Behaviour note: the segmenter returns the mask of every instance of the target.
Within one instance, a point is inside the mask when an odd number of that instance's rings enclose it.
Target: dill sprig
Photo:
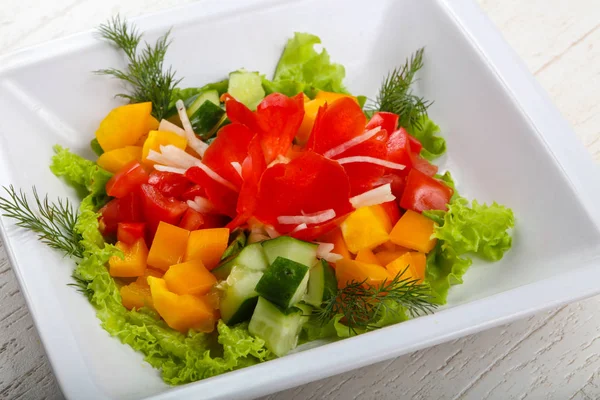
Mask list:
[[[67,284],[67,286],[69,286],[74,287],[77,291],[81,293],[89,299],[87,300],[91,300],[94,294],[94,290],[90,288],[89,287],[89,283],[90,285],[91,281],[86,280],[76,275],[72,275],[73,280],[76,282]]]
[[[128,61],[127,69],[123,71],[113,68],[98,70],[97,73],[116,77],[125,83],[129,88],[129,93],[121,93],[116,96],[127,99],[132,103],[151,102],[153,106],[153,115],[160,121],[169,110],[169,106],[173,90],[182,79],[175,79],[175,73],[170,66],[163,70],[163,65],[166,52],[170,44],[169,36],[170,30],[160,37],[153,46],[145,42],[142,49],[138,50],[142,40],[142,36],[135,27],[130,26],[125,20],[121,20],[120,15],[99,27],[99,32],[102,37],[124,52]]]
[[[17,226],[36,232],[40,241],[54,249],[60,250],[70,256],[83,258],[83,250],[79,242],[82,237],[75,231],[78,215],[68,200],[60,200],[56,203],[51,203],[46,195],[42,200],[38,195],[35,186],[33,192],[37,213],[33,211],[26,196],[20,189],[18,193],[11,184],[8,188],[3,187],[8,197],[0,197],[0,207],[4,216],[17,220]]]
[[[342,322],[346,324],[352,332],[357,333],[357,329],[367,331],[379,328],[376,322],[385,313],[399,313],[398,308],[391,306],[398,304],[403,307],[414,317],[420,315],[432,313],[437,306],[433,303],[429,286],[411,278],[400,278],[408,268],[398,274],[392,280],[385,280],[380,284],[375,286],[367,284],[367,279],[361,282],[351,281],[343,288],[339,290],[336,296],[329,299],[316,312],[317,318],[322,324],[326,324],[337,315],[343,315]]]
[[[378,111],[392,112],[400,116],[399,126],[421,128],[421,117],[427,115],[427,109],[433,103],[413,94],[411,87],[415,80],[416,73],[422,68],[424,48],[421,48],[414,53],[402,66],[391,71],[383,81],[375,101],[372,101],[366,108],[367,113],[371,115]]]

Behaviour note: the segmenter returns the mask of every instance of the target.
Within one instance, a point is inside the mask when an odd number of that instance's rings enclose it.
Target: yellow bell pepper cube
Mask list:
[[[138,141],[140,137],[147,133],[149,124],[148,120],[151,115],[152,105],[149,101],[144,103],[131,104],[118,107],[109,112],[100,125],[95,134],[99,144],[105,152],[127,146],[135,145]]]
[[[186,294],[197,295],[203,295],[207,294],[217,281],[214,275],[207,270],[201,260],[198,259],[174,265],[171,266],[165,274],[163,278],[166,282],[168,289],[173,292],[180,295]]]
[[[359,250],[355,258],[356,261],[363,262],[363,263],[381,265],[378,259],[371,249],[364,249],[360,250]]]
[[[112,256],[109,260],[109,272],[112,277],[135,277],[142,276],[146,270],[147,264],[148,250],[143,239],[139,239],[130,246],[121,242],[117,242],[115,246],[123,252],[123,258],[116,256]]]
[[[160,152],[160,146],[172,145],[185,151],[187,144],[187,139],[175,133],[166,131],[159,131],[153,130],[148,133],[148,137],[143,145],[142,158],[143,162],[150,166],[155,165],[153,161],[147,159],[150,150]]]
[[[159,124],[160,124],[158,120],[151,115],[150,115],[147,120],[146,129],[145,127],[146,131],[145,134],[146,134],[151,131],[156,130],[158,130]]]
[[[388,281],[392,278],[387,269],[376,264],[369,264],[358,261],[346,259],[342,259],[336,262],[336,277],[338,284],[338,288],[342,288],[352,281],[357,282],[361,282],[365,281],[365,285],[370,286],[377,286],[386,280]]]
[[[408,209],[394,227],[390,235],[390,240],[395,244],[424,253],[427,253],[434,248],[437,240],[431,238],[434,232],[434,222],[421,214]]]
[[[215,310],[210,304],[210,300],[204,296],[200,297],[187,294],[182,296],[169,291],[165,280],[160,278],[149,277],[148,282],[150,286],[152,299],[155,308],[158,313],[170,327],[184,333],[191,329],[201,332],[210,332],[214,330],[215,324],[217,319]]]
[[[178,264],[183,258],[187,247],[190,231],[181,228],[161,221],[158,227],[148,255],[148,265],[155,268],[165,271],[172,265]]]
[[[388,227],[386,221],[382,219],[380,214],[371,207],[361,207],[348,216],[345,221],[341,224],[341,230],[346,244],[350,252],[355,254],[362,249],[373,249],[389,240]]]
[[[388,214],[385,210],[381,205],[375,205],[369,207],[377,217],[381,223],[387,233],[390,233],[393,227],[390,218]]]
[[[122,148],[112,150],[105,152],[98,158],[97,163],[100,167],[110,172],[115,173],[121,170],[126,165],[134,161],[141,161],[142,153],[142,147],[136,146],[127,146]]]
[[[121,287],[120,292],[123,306],[129,310],[134,309],[139,309],[145,306],[151,307],[151,294],[149,286],[147,285],[144,287],[140,285],[135,281],[127,285]]]
[[[332,92],[322,91],[320,91],[316,94],[315,99],[329,103],[331,103],[341,98],[349,98],[353,99],[358,105],[358,101],[356,97],[351,95],[347,94]]]
[[[229,238],[229,229],[225,228],[213,228],[209,229],[203,229],[191,231],[184,258],[185,261],[196,260],[200,260],[209,271],[213,269],[218,265],[222,255],[227,247]]]
[[[147,279],[149,276],[161,278],[164,276],[164,271],[160,270],[157,270],[149,267],[145,270],[144,274],[136,279],[135,283],[141,287],[148,288],[150,288],[148,284]]]
[[[419,282],[423,281],[425,275],[426,261],[426,257],[424,253],[416,252],[407,252],[388,264],[385,267],[391,275],[395,277],[396,275],[401,274],[401,278],[404,279],[418,280]]]
[[[393,250],[386,250],[380,251],[375,253],[379,265],[385,266],[399,257],[410,251],[411,250],[398,246]]]

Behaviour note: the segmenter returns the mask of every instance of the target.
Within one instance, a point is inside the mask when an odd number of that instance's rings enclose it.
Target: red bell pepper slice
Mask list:
[[[329,209],[333,209],[338,217],[346,214],[354,210],[349,202],[350,184],[347,175],[341,165],[314,152],[309,151],[286,164],[276,164],[264,172],[260,181],[257,199],[257,205],[254,216],[264,223],[274,226],[277,231],[283,234],[288,233],[294,229],[294,225],[279,225],[277,218],[281,216],[290,216],[314,213]]]
[[[400,201],[400,207],[418,212],[429,210],[447,210],[447,206],[453,194],[453,190],[444,183],[425,174],[416,169],[412,169],[408,175],[405,189]]]
[[[290,234],[294,238],[305,241],[313,241],[320,237],[321,237],[339,227],[339,226],[343,221],[346,217],[346,215],[343,215],[328,222],[318,225],[310,226],[306,229],[301,230]]]
[[[144,222],[143,202],[138,188],[127,195],[119,199],[119,207],[118,218],[119,222]]]
[[[146,219],[149,232],[153,235],[160,221],[162,221],[177,226],[183,214],[188,208],[187,204],[173,198],[166,198],[158,189],[151,185],[147,184],[142,184],[141,189],[144,215]]]
[[[378,126],[384,129],[388,132],[392,132],[396,131],[398,126],[399,116],[396,114],[389,112],[378,112],[373,115],[369,121],[366,126],[366,130],[372,129]]]
[[[117,240],[124,243],[128,245],[134,244],[137,240],[145,238],[145,223],[124,223],[122,222],[118,224],[117,235]]]
[[[360,106],[351,98],[345,97],[333,102],[326,107],[320,109],[307,144],[307,148],[321,154],[364,133],[366,122],[366,118]]]
[[[401,216],[400,208],[399,208],[397,200],[394,200],[389,202],[383,203],[381,205],[387,214],[389,218],[392,225],[393,227],[397,223]]]
[[[254,132],[258,132],[259,128],[258,122],[255,113],[242,103],[238,101],[229,94],[225,93],[220,99],[225,103],[226,113],[229,120],[233,123],[239,123],[244,125],[251,129]]]
[[[185,201],[190,200],[194,200],[196,196],[206,197],[206,193],[204,189],[199,185],[198,184],[194,184],[194,185],[183,193],[180,197],[180,199]]]
[[[154,171],[149,175],[148,183],[154,186],[165,196],[179,198],[194,185],[191,181],[184,177],[183,175],[169,172]]]
[[[149,175],[139,162],[135,161],[132,161],[115,174],[106,184],[106,191],[109,196],[120,198],[125,196],[129,193],[138,188],[142,184],[148,182]]]
[[[387,160],[407,166],[404,170],[395,172],[405,176],[409,172],[412,167],[412,147],[411,147],[409,135],[404,128],[400,128],[391,134],[387,143]]]
[[[185,175],[188,179],[197,184],[204,189],[207,198],[214,204],[215,208],[218,212],[229,216],[233,218],[236,216],[236,208],[238,197],[238,193],[230,188],[216,181],[207,175],[203,170],[198,167],[192,167],[187,170]]]
[[[411,160],[413,169],[416,169],[428,176],[433,177],[438,171],[438,167],[422,157],[412,152],[411,156]]]
[[[99,221],[100,229],[101,233],[105,236],[113,234],[117,232],[117,230],[119,219],[119,199],[113,199],[100,209],[99,212],[100,216]]]
[[[185,212],[179,224],[179,227],[191,231],[199,229],[204,224],[204,220],[203,215],[196,211],[190,208],[188,208]]]
[[[411,150],[413,153],[420,154],[421,151],[423,146],[422,145],[422,144],[418,139],[413,136],[409,134],[408,137],[410,144]]]
[[[206,151],[203,158],[203,162],[218,174],[239,188],[242,184],[242,178],[236,169],[232,166],[231,162],[243,163],[248,153],[248,146],[254,135],[252,131],[246,126],[239,123],[232,123],[220,129],[216,138],[211,144]]]

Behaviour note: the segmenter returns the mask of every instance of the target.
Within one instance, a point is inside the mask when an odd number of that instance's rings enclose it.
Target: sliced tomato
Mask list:
[[[254,216],[264,223],[274,226],[279,233],[286,234],[294,229],[295,225],[282,225],[278,223],[278,216],[292,216],[313,213],[333,209],[338,217],[349,213],[353,209],[349,201],[350,185],[347,175],[341,165],[314,152],[309,151],[286,164],[278,164],[266,170],[261,177]]]
[[[179,199],[186,192],[195,185],[184,176],[180,174],[168,172],[154,171],[149,175],[148,183],[156,187],[161,193],[167,197],[174,197]]]
[[[119,200],[119,222],[144,222],[144,218],[143,203],[141,195],[139,189],[136,189],[120,199]]]
[[[401,216],[401,214],[399,206],[397,200],[394,200],[389,202],[383,203],[381,205],[386,212],[390,220],[393,227],[397,223]]]
[[[146,171],[138,161],[132,161],[115,174],[106,184],[106,191],[109,196],[120,198],[125,196],[132,191],[138,188],[142,184],[148,182],[149,176]]]
[[[320,109],[307,144],[307,148],[321,154],[364,133],[366,122],[366,118],[360,106],[351,98],[345,97],[337,100]]]
[[[428,176],[433,177],[438,171],[438,167],[422,157],[412,152],[411,156],[411,160],[413,169],[416,169]]]
[[[122,222],[118,224],[117,236],[117,240],[131,246],[136,241],[145,237],[145,223],[124,223]]]
[[[180,198],[182,200],[194,200],[196,196],[206,197],[206,195],[205,191],[200,185],[196,184],[194,184],[194,185],[183,193]]]
[[[239,123],[232,123],[220,129],[216,138],[211,144],[206,151],[203,158],[203,162],[218,174],[239,188],[242,184],[242,178],[231,162],[242,164],[248,154],[248,146],[254,135],[252,131],[246,126]]]
[[[206,196],[214,205],[216,210],[220,213],[224,214],[233,218],[236,216],[236,207],[239,193],[208,176],[203,170],[198,167],[191,167],[186,172],[185,176],[193,182],[197,184],[204,189]]]
[[[425,174],[416,169],[412,169],[408,175],[405,189],[399,203],[402,208],[420,212],[427,210],[447,210],[447,206],[453,194],[453,190],[444,183]]]
[[[152,236],[161,221],[177,226],[182,216],[188,208],[187,204],[173,198],[165,197],[158,189],[151,185],[147,184],[142,184],[141,189],[144,215],[147,222],[147,227]]]
[[[411,150],[413,153],[420,154],[421,151],[423,146],[422,145],[422,144],[418,139],[413,136],[409,134],[408,136],[410,144]]]
[[[387,143],[387,159],[392,162],[398,163],[406,166],[406,168],[398,173],[405,176],[409,172],[412,167],[412,150],[408,133],[404,128],[400,128],[391,134]]]
[[[204,219],[202,214],[190,208],[188,208],[185,212],[179,224],[179,227],[191,231],[199,229],[204,225]]]
[[[378,126],[384,129],[388,132],[392,132],[396,131],[398,126],[399,116],[396,114],[389,112],[376,112],[371,118],[367,124],[365,129],[369,130],[374,128]]]
[[[100,218],[99,217],[100,226],[100,230],[103,235],[106,236],[116,233],[118,225],[119,219],[119,199],[113,199],[104,206],[99,210]]]

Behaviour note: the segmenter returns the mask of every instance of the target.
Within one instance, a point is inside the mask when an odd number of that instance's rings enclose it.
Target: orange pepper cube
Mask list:
[[[425,254],[418,252],[407,252],[388,264],[385,267],[392,276],[395,276],[402,273],[401,278],[421,281],[425,278],[426,258]]]
[[[141,287],[145,288],[149,288],[149,283],[148,285],[147,278],[150,276],[161,278],[164,276],[164,271],[151,268],[146,268],[144,274],[136,279],[135,283]]]
[[[123,259],[119,256],[112,256],[109,260],[109,272],[112,277],[137,277],[143,275],[147,266],[148,250],[143,239],[139,239],[130,246],[129,246],[121,242],[116,242],[116,247],[123,252]]]
[[[332,252],[340,255],[345,258],[350,259],[352,258],[344,240],[341,230],[338,226],[335,229],[322,236],[319,241],[327,243],[331,243],[335,246]]]
[[[148,265],[155,268],[165,271],[172,265],[177,264],[183,259],[190,234],[190,231],[178,227],[161,221],[157,229],[148,257]]]
[[[211,228],[192,231],[188,241],[184,259],[185,261],[196,260],[200,260],[209,271],[215,268],[219,264],[221,257],[228,245],[229,235],[229,229],[225,228]]]
[[[352,281],[359,282],[365,281],[365,284],[371,286],[379,286],[383,281],[392,279],[389,273],[385,268],[375,264],[369,264],[358,261],[346,259],[343,259],[336,262],[336,276],[338,283],[338,287],[342,288]]]
[[[390,235],[390,240],[395,244],[424,253],[427,253],[434,248],[437,240],[431,238],[434,232],[434,222],[421,214],[408,209],[394,227]]]
[[[163,278],[166,282],[168,289],[173,292],[180,295],[186,294],[197,295],[206,295],[217,281],[214,275],[206,269],[201,260],[192,260],[180,264],[172,265],[166,273]]]
[[[201,332],[210,332],[214,330],[217,315],[214,308],[211,305],[210,299],[205,296],[199,297],[187,294],[185,295],[179,295],[168,290],[165,279],[149,277],[148,282],[150,286],[153,304],[158,313],[170,327],[184,333],[191,329]]]
[[[158,131],[154,130],[149,132],[148,136],[143,145],[142,160],[148,165],[154,165],[153,161],[147,159],[147,158],[151,149],[160,153],[160,146],[173,145],[185,151],[187,144],[187,139],[175,133],[166,131]]]
[[[381,265],[378,259],[375,255],[372,250],[368,249],[363,249],[359,251],[358,252],[355,258],[356,261],[365,262],[363,263]]]
[[[386,215],[384,220],[381,214],[371,207],[361,207],[348,216],[345,221],[341,224],[341,230],[346,244],[350,252],[355,254],[362,249],[373,249],[389,240],[389,231],[387,230],[389,222]]]
[[[385,266],[406,253],[410,250],[398,246],[397,249],[391,250],[384,250],[376,253],[375,255],[378,261],[379,265]]]
[[[135,281],[127,285],[121,287],[120,292],[123,306],[129,310],[134,309],[139,309],[145,306],[151,306],[151,294],[149,286],[147,284],[144,288]]]

